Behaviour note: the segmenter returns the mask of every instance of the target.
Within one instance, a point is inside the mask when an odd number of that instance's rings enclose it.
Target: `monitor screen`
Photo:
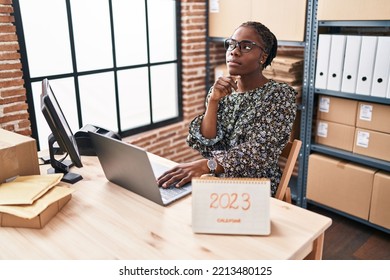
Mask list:
[[[52,165],[56,172],[68,173],[69,166],[64,166],[64,164],[55,160],[53,155],[54,153],[53,143],[56,142],[62,151],[66,152],[69,156],[73,164],[77,167],[82,167],[82,164],[77,144],[71,129],[68,124],[65,117],[49,83],[48,79],[44,79],[42,83],[41,106],[41,110],[52,132],[52,133],[49,137],[49,146],[51,159],[50,160]]]

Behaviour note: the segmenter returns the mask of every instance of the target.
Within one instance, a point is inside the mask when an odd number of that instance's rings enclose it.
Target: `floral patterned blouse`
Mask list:
[[[200,127],[204,114],[197,116],[190,124],[187,140],[188,145],[197,150],[205,157],[214,157],[223,168],[225,172],[222,176],[229,177],[269,178],[271,182],[271,194],[274,196],[281,177],[281,171],[278,165],[279,156],[289,139],[297,109],[294,89],[285,83],[279,83],[270,79],[265,85],[247,92],[239,93],[234,92],[220,100],[217,115],[217,136],[211,140],[201,136]],[[205,102],[208,106],[208,98],[212,89],[211,88]]]

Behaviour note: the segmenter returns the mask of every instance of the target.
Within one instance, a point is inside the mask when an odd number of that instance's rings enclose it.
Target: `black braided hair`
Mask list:
[[[275,57],[277,53],[277,39],[273,33],[264,25],[259,22],[249,21],[244,23],[243,23],[239,26],[242,27],[248,27],[252,28],[258,33],[262,40],[264,44],[265,51],[268,55],[266,60],[263,65],[263,68],[265,68],[269,65],[271,65],[271,63]]]

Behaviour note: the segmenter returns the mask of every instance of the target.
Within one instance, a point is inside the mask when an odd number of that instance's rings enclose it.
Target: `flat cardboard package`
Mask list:
[[[388,105],[379,104],[364,102],[358,102],[358,111],[356,121],[356,127],[390,134],[390,106]]]
[[[71,194],[66,196],[48,206],[46,209],[37,216],[31,219],[27,219],[6,213],[0,213],[0,227],[16,227],[41,229],[68,203],[72,196]]]
[[[338,123],[322,120],[317,120],[317,127],[315,137],[315,141],[316,143],[348,151],[352,152],[353,148],[354,139],[355,127]]]
[[[375,174],[374,179],[372,197],[369,221],[372,223],[376,224],[385,228],[390,229],[390,173],[382,172],[384,171],[380,171]]]
[[[373,131],[359,128],[356,128],[355,139],[353,149],[354,153],[363,155],[387,161],[390,161],[390,134]]]
[[[355,100],[341,98],[329,96],[320,95],[318,101],[317,118],[319,119],[333,122],[351,126],[355,126],[357,110],[357,106],[358,102]]]
[[[307,197],[308,199],[352,215],[363,219],[368,220],[371,200],[371,196],[374,177],[376,170],[338,159],[317,154],[310,154],[309,159],[307,191]]]
[[[2,129],[0,129],[0,183],[4,182],[8,179],[14,177],[18,175],[38,175],[40,174],[36,143],[35,139]]]

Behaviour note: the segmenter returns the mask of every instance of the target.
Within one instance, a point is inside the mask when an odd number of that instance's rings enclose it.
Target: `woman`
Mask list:
[[[226,55],[226,61],[230,77],[221,77],[214,83],[207,96],[205,113],[197,117],[191,122],[187,142],[189,146],[199,151],[206,158],[192,162],[180,164],[159,177],[157,181],[160,186],[167,187],[174,183],[176,187],[180,187],[194,178],[210,173],[215,176],[266,178],[271,179],[271,194],[274,196],[281,177],[281,172],[278,165],[278,159],[289,138],[296,114],[295,90],[286,84],[267,79],[262,73],[263,69],[270,65],[277,52],[277,39],[269,29],[260,23],[256,22],[246,22],[239,26],[230,38],[225,41]]]

